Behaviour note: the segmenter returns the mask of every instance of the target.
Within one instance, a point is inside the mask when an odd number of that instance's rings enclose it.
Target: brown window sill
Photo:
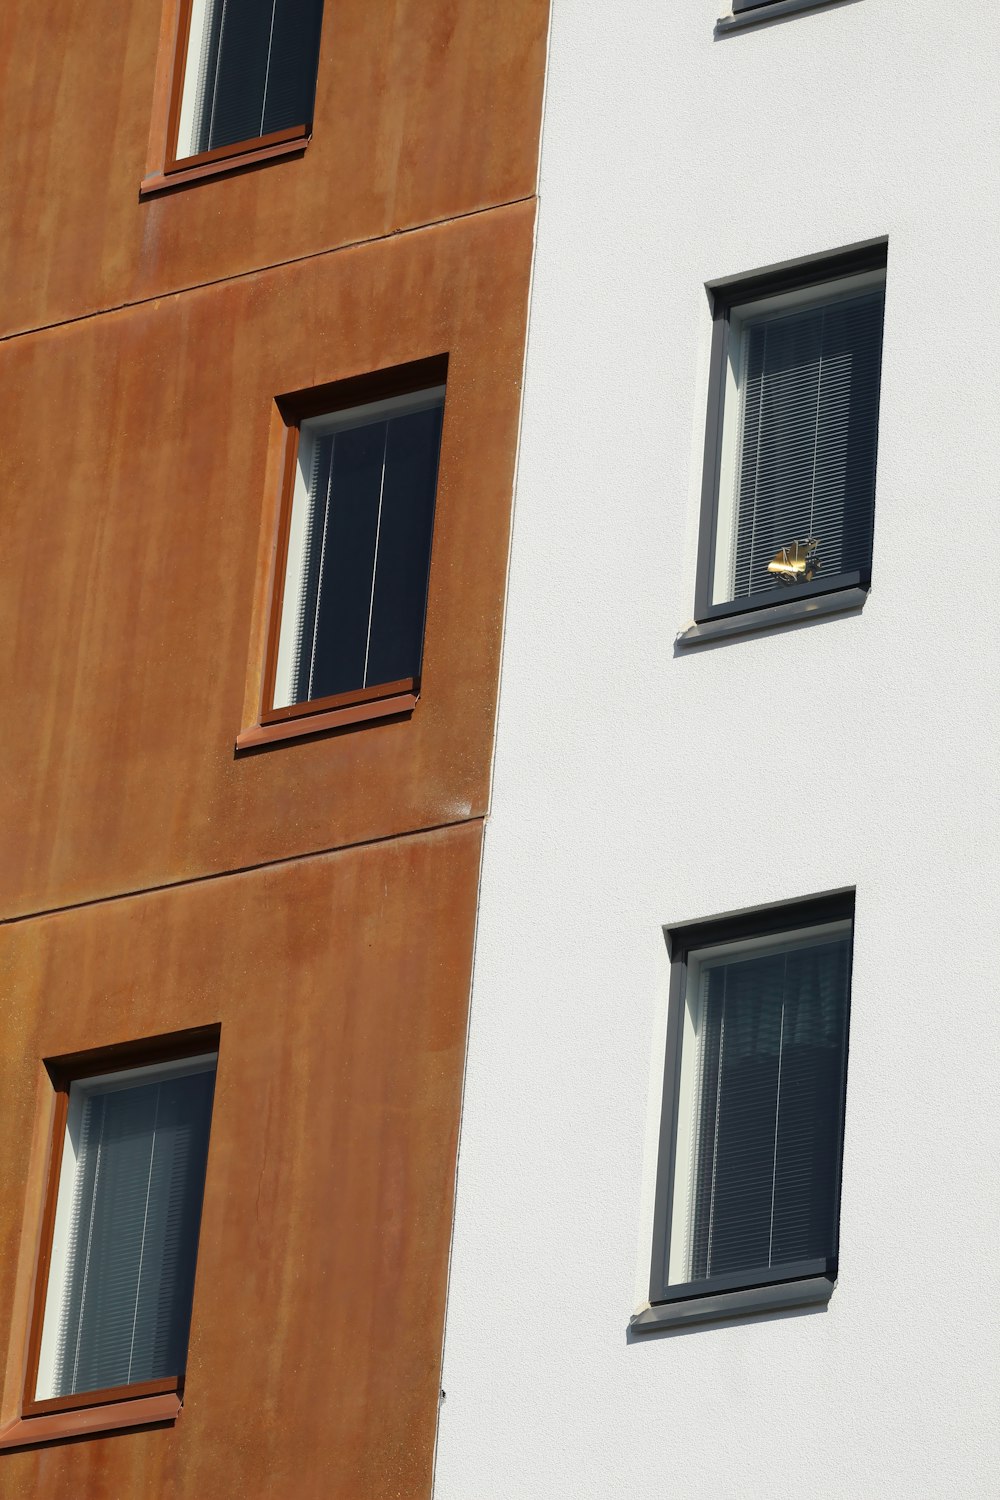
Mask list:
[[[190,158],[192,165],[181,165],[170,171],[152,174],[141,180],[139,187],[140,200],[189,183],[250,167],[277,158],[305,152],[311,136],[303,131],[287,139],[216,156],[212,153],[205,154],[215,159]]]
[[[301,737],[352,724],[391,716],[411,713],[418,701],[415,693],[403,693],[389,697],[279,721],[254,725],[244,730],[237,736],[236,747],[238,751],[262,746],[293,738]]]
[[[58,1440],[175,1421],[181,1409],[181,1403],[176,1391],[137,1399],[117,1401],[108,1404],[19,1418],[0,1431],[0,1452]]]

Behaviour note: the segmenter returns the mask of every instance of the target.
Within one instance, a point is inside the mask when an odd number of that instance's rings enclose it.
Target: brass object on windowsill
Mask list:
[[[768,572],[773,573],[782,584],[789,585],[812,581],[821,566],[818,554],[819,543],[817,539],[808,538],[795,540],[787,546],[781,549],[767,565]]]

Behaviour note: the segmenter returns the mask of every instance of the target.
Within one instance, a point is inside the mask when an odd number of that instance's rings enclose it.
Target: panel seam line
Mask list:
[[[0,929],[39,919],[73,912],[248,874],[299,862],[347,852],[478,824],[485,825],[487,815],[483,812],[426,826],[319,848],[181,878],[133,888],[54,906],[41,908],[0,918]]]
[[[387,242],[484,215],[537,201],[537,194],[533,193],[517,198],[391,231],[387,233],[359,239],[248,268],[225,275],[151,293],[147,296],[126,300],[72,316],[0,334],[0,345],[37,334],[73,326],[106,316],[170,299],[215,286],[219,286],[266,274],[344,251]]]

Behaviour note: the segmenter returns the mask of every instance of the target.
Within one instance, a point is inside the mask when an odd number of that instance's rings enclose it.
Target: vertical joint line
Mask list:
[[[272,0],[272,13],[270,25],[267,60],[265,73],[259,134],[264,135],[264,122],[266,111],[267,97],[269,82],[270,67],[273,45],[273,38],[277,0]]]
[[[387,420],[384,443],[377,518],[368,619],[363,680],[363,687],[368,687],[368,673],[375,587],[377,568],[387,455],[387,449],[390,424]]]
[[[213,82],[212,102],[208,126],[208,136],[204,149],[211,149],[214,129],[219,82],[221,71],[222,49],[228,4],[228,0],[222,0],[222,14],[220,22],[218,46],[215,61],[215,76]],[[206,13],[206,27],[211,25],[211,15]]]
[[[781,1013],[779,1036],[778,1075],[777,1073],[774,1135],[772,1165],[772,1186],[770,1212],[768,1261],[768,1268],[772,1265],[774,1214],[776,1190],[776,1168],[780,1107],[782,1066],[783,1058],[783,1037],[787,982],[788,956],[786,952],[784,962],[783,973]]]
[[[159,1108],[163,1086],[161,1082],[157,1087],[147,1184],[137,1277],[132,1329],[130,1343],[127,1382],[131,1383],[131,1376],[141,1283],[142,1269],[144,1257],[149,1202],[150,1196]]]
[[[719,1058],[717,1068],[717,1086],[713,1142],[713,1155],[710,1200],[708,1240],[706,1263],[706,1277],[710,1276],[713,1244],[714,1220],[720,1119],[721,1111],[721,1083],[725,1038],[726,1011],[728,994],[728,967],[725,968],[724,975],[723,1003],[720,1030]]]
[[[330,461],[324,506],[322,537],[317,576],[316,594],[312,625],[312,636],[310,647],[309,675],[307,689],[307,700],[312,698],[314,681],[319,618],[320,613],[330,510],[331,506],[336,434],[334,434],[331,441]]]
[[[756,524],[758,511],[759,479],[763,424],[763,402],[767,370],[766,355],[769,327],[765,321],[764,328],[764,341],[761,359],[761,368],[754,478],[753,508],[748,566],[748,576],[747,597],[751,597],[753,590],[753,576],[755,561]]]

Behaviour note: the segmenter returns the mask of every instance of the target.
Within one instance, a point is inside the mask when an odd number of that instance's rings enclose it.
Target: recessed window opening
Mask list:
[[[791,1263],[827,1260],[836,1249],[836,1180],[839,1169],[839,1118],[846,1034],[851,924],[841,923],[766,946],[743,945],[697,956],[690,966],[685,1008],[678,1147],[668,1283],[692,1283],[734,1273],[755,1274]]]
[[[75,1081],[69,1085],[34,1400],[40,1401],[182,1378],[185,1364],[216,1066],[214,1053]]]
[[[185,159],[245,142],[249,145],[299,129],[307,132],[312,120],[323,0],[184,0],[181,22],[183,58],[175,157]]]
[[[650,1296],[669,1321],[723,1314],[730,1305],[745,1307],[751,1291],[757,1303],[793,1295],[805,1301],[826,1300],[836,1277],[853,923],[853,896],[845,894],[678,929],[671,937],[672,973]]]
[[[823,263],[756,276],[712,290],[714,323],[695,617],[700,623],[770,607],[769,620],[775,620],[774,607],[837,591],[862,601],[871,579],[885,281],[886,246],[876,245],[830,257]]]
[[[800,296],[732,309],[712,603],[716,604],[768,594],[779,596],[815,581],[821,584],[870,570],[884,289],[882,279],[863,278],[805,301]]]
[[[420,674],[445,388],[441,385],[301,421],[290,508],[271,710],[276,711],[414,683]]]

